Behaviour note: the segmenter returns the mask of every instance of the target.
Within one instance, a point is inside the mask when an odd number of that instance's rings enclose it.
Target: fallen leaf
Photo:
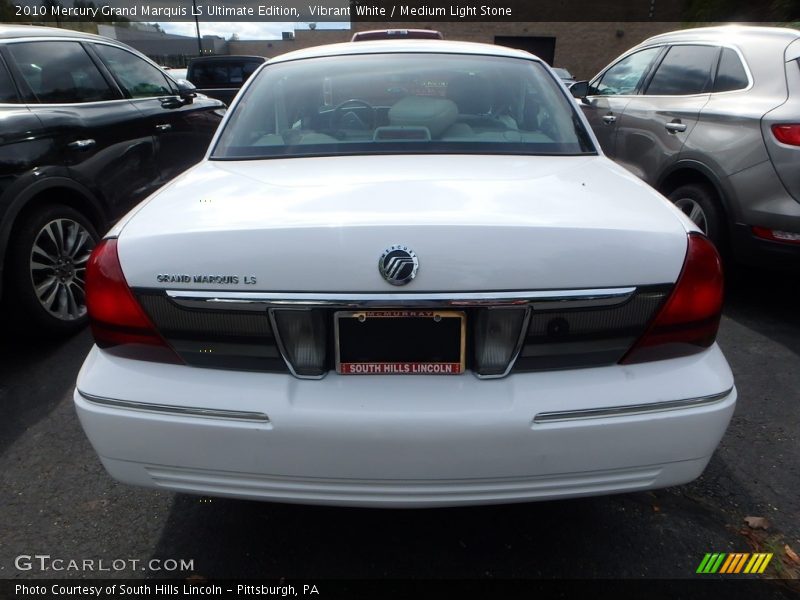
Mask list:
[[[800,557],[787,543],[784,547],[785,555],[794,563],[800,566]]]
[[[767,530],[770,526],[769,520],[764,517],[760,517],[748,516],[744,520],[749,527],[753,529],[762,529]]]

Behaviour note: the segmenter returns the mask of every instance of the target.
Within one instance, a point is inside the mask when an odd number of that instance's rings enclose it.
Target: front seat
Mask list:
[[[446,88],[447,97],[455,102],[459,109],[460,114],[477,116],[482,115],[487,115],[491,112],[492,100],[492,93],[488,82],[483,76],[472,74],[461,74],[451,79]]]
[[[464,73],[455,77],[448,83],[446,93],[448,98],[452,100],[458,106],[459,112],[458,122],[469,125],[475,132],[486,131],[495,131],[513,128],[505,119],[493,114],[493,108],[494,96],[491,84],[484,76],[470,73]]]

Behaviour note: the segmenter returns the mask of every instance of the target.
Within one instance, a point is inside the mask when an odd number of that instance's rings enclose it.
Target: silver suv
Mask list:
[[[800,31],[786,28],[733,26],[680,30],[650,38],[615,60],[587,84],[580,82],[572,88],[605,153],[670,198],[719,245],[743,263],[800,266]]]

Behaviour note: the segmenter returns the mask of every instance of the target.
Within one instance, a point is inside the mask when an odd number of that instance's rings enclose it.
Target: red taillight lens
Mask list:
[[[769,229],[764,227],[753,226],[752,229],[754,235],[759,238],[771,241],[793,244],[800,244],[800,233]]]
[[[778,141],[785,144],[797,146],[800,146],[800,124],[773,124],[771,127],[773,134]]]
[[[688,237],[688,249],[681,274],[673,291],[646,332],[620,362],[626,364],[636,363],[688,355],[699,352],[712,345],[716,339],[723,302],[723,275],[720,257],[714,245],[702,234],[690,233]]]
[[[98,346],[118,355],[138,359],[177,363],[182,362],[157,332],[147,316],[139,305],[127,284],[119,262],[116,239],[105,239],[95,248],[88,262],[86,273],[86,303],[93,335]]]

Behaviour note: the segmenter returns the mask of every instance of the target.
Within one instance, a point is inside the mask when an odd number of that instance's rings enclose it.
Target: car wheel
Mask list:
[[[30,324],[41,333],[52,334],[70,334],[84,327],[88,320],[85,299],[85,271],[90,254],[100,237],[89,220],[77,211],[67,206],[49,205],[26,217],[16,230],[11,244],[5,289],[13,310],[26,318],[26,326]]]
[[[668,198],[715,243],[718,249],[722,250],[726,240],[723,215],[717,202],[715,194],[706,186],[701,184],[687,184],[677,188],[670,193]]]

